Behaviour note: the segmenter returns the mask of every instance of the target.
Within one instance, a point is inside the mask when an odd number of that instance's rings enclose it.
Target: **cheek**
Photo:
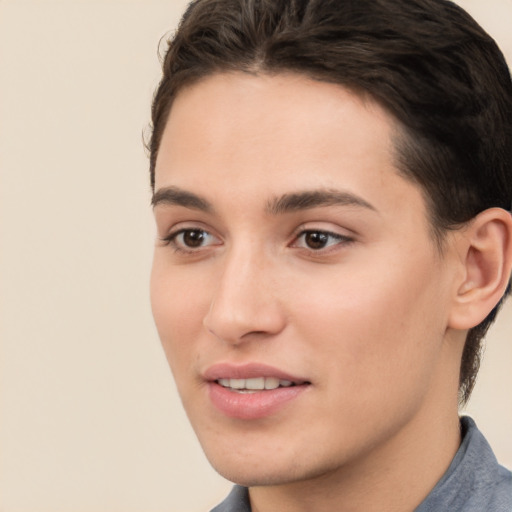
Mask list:
[[[302,284],[308,290],[307,299],[296,301],[296,317],[305,338],[310,340],[334,379],[339,381],[345,389],[357,389],[358,394],[367,392],[368,397],[374,396],[381,397],[385,389],[400,385],[403,389],[403,381],[424,385],[428,375],[428,368],[434,365],[444,331],[442,299],[439,295],[435,273],[413,271],[419,266],[410,264],[403,268],[378,267],[377,262],[372,267],[366,266],[363,272],[333,273],[328,279]],[[426,261],[422,261],[423,267],[431,267]]]
[[[182,371],[188,371],[192,364],[193,353],[195,346],[194,341],[198,339],[202,326],[202,321],[209,305],[205,299],[204,287],[200,287],[181,268],[168,268],[165,262],[155,255],[150,282],[151,306],[156,327],[170,366],[174,375]]]

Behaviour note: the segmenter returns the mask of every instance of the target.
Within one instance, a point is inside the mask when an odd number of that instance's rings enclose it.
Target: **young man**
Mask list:
[[[165,55],[162,80],[153,103],[153,131],[150,143],[154,211],[158,230],[151,285],[155,321],[188,416],[213,467],[238,485],[216,512],[325,511],[512,511],[512,474],[497,464],[491,449],[471,419],[458,417],[458,405],[469,399],[478,368],[481,341],[509,286],[512,263],[512,87],[509,71],[496,44],[464,11],[446,0],[199,0],[191,3]]]

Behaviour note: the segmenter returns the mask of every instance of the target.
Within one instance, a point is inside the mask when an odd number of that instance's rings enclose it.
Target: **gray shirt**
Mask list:
[[[450,466],[441,479],[423,502],[416,508],[415,512],[512,512],[512,473],[503,467],[499,465],[490,446],[471,418],[467,417],[461,417],[461,425],[463,440]],[[247,487],[235,486],[230,494],[221,504],[214,508],[211,512],[251,512]]]

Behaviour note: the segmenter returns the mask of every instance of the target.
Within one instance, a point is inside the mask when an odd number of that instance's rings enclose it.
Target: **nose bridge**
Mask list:
[[[204,320],[205,327],[218,338],[230,343],[239,343],[248,338],[248,334],[274,334],[282,328],[283,317],[273,289],[274,277],[274,270],[272,262],[261,248],[251,240],[235,245],[226,252],[216,289],[212,297],[209,310]]]

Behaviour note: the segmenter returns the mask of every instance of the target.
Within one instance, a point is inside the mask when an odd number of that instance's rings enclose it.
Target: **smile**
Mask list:
[[[228,363],[219,363],[208,368],[202,375],[207,385],[209,401],[217,412],[230,418],[246,420],[255,420],[275,415],[297,401],[301,395],[312,388],[311,382],[303,377],[291,374],[278,368],[258,363],[251,363],[240,365]]]

